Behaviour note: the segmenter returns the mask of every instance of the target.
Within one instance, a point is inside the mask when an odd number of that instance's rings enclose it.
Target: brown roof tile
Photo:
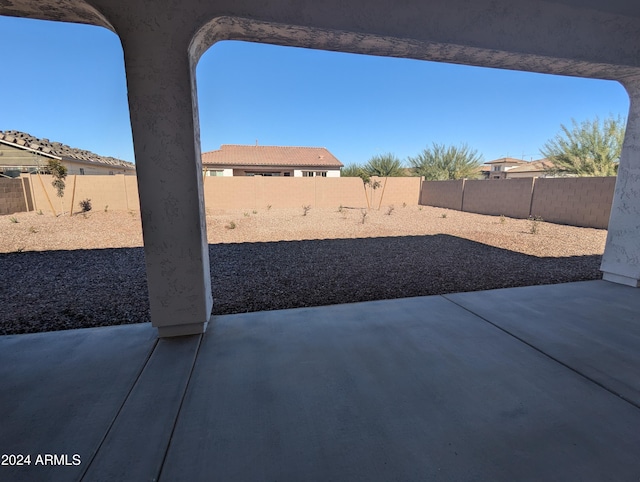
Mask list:
[[[544,171],[553,167],[553,163],[546,158],[535,161],[510,169],[507,173],[522,172],[539,172]]]
[[[45,138],[41,139],[35,137],[27,133],[12,130],[8,131],[0,131],[0,139],[7,143],[22,146],[58,158],[68,160],[83,160],[83,161],[135,169],[135,164],[112,157],[101,156],[90,151],[74,148],[58,142],[52,142]]]
[[[220,149],[203,153],[202,160],[204,165],[227,166],[289,166],[294,167],[299,166],[340,168],[344,165],[324,147],[260,146],[246,145],[222,145]]]

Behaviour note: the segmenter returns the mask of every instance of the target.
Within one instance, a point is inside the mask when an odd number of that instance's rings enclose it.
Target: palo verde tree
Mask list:
[[[62,207],[62,199],[66,185],[65,184],[65,179],[67,175],[67,169],[59,160],[55,159],[50,159],[47,164],[47,169],[51,174],[53,178],[52,185],[56,189],[57,195],[60,199],[61,205]],[[62,212],[64,212],[64,208],[62,208]]]
[[[399,177],[404,175],[402,163],[395,155],[388,153],[386,154],[373,156],[363,167],[365,173],[370,176],[387,177]]]
[[[416,176],[424,176],[426,180],[441,180],[472,179],[479,177],[479,170],[482,163],[482,157],[476,150],[472,150],[466,143],[459,146],[446,146],[442,144],[433,143],[431,147],[427,147],[419,154],[415,157],[409,157],[408,160]]]
[[[624,138],[626,121],[619,116],[615,118],[610,116],[601,122],[597,117],[593,120],[586,120],[580,123],[572,119],[572,128],[561,124],[561,132],[546,143],[540,151],[554,166],[547,171],[554,174],[582,176],[615,176]]]

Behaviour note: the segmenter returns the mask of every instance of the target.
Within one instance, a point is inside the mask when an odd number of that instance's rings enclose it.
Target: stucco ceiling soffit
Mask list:
[[[83,0],[2,0],[0,3],[0,15],[29,18],[43,20],[77,23],[101,26],[113,31],[113,29],[107,19],[93,6]]]

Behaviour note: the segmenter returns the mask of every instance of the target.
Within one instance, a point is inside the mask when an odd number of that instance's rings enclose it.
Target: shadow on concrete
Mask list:
[[[270,242],[209,245],[215,315],[419,296],[600,279],[600,255],[553,258],[541,258],[494,247],[448,235]],[[143,248],[119,248],[114,249],[10,253],[0,255],[0,334],[21,333],[144,322],[150,321]]]

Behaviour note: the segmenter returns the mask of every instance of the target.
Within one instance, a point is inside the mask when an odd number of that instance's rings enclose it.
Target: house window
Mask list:
[[[302,171],[302,176],[305,177],[327,177],[327,171]]]
[[[501,166],[493,166],[492,170],[495,171],[501,171]]]
[[[79,168],[80,174],[81,175],[85,175],[85,173],[84,168]]]
[[[223,170],[212,170],[208,169],[210,170],[206,170],[205,175],[208,176],[215,176],[213,177],[219,176],[223,176]]]

